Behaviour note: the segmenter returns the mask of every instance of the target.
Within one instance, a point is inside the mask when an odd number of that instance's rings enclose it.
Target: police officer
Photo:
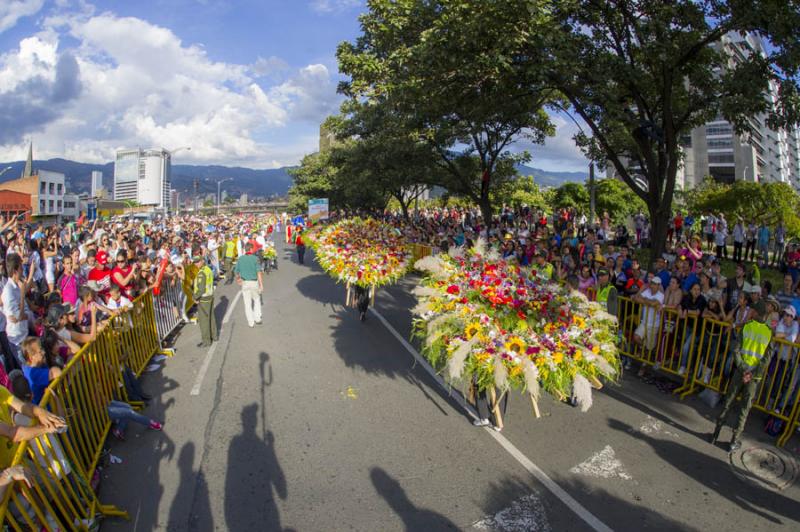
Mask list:
[[[226,284],[231,284],[233,277],[233,271],[232,264],[237,251],[236,246],[236,242],[233,234],[229,234],[225,242],[224,261],[226,276]]]
[[[602,304],[607,312],[615,316],[617,315],[618,297],[618,293],[615,286],[610,283],[610,275],[608,269],[602,268],[597,271],[597,281],[598,283],[596,292],[597,296],[596,298],[598,303]]]
[[[711,443],[715,443],[719,436],[722,427],[726,422],[728,414],[738,394],[742,395],[737,424],[734,428],[729,447],[729,452],[733,452],[741,447],[740,437],[745,427],[746,421],[758,388],[758,383],[762,378],[770,360],[771,353],[768,349],[772,335],[771,329],[764,322],[764,315],[756,312],[751,319],[744,326],[734,345],[734,355],[735,371],[727,391],[722,412],[717,420],[715,429],[710,439]]]
[[[213,278],[213,273],[202,256],[199,255],[192,258],[194,264],[199,270],[193,284],[193,296],[198,306],[198,321],[200,327],[202,342],[198,347],[210,347],[212,342],[217,340],[217,331],[213,309],[213,293],[214,289]]]

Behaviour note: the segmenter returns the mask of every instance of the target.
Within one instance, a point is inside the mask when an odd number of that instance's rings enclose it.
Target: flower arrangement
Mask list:
[[[451,381],[474,382],[479,391],[496,387],[502,392],[512,389],[529,392],[535,408],[542,389],[562,400],[572,396],[584,412],[592,403],[592,388],[602,387],[600,379],[616,379],[620,365],[616,344],[616,318],[578,292],[572,292],[540,277],[535,269],[523,268],[516,263],[499,259],[495,253],[484,254],[485,245],[481,240],[474,249],[443,256],[425,257],[414,264],[417,269],[426,272],[426,276],[415,291],[419,301],[415,311],[415,334],[424,338],[423,354],[437,370],[445,372]]]
[[[272,242],[269,240],[262,250],[262,258],[269,260],[277,260],[277,252]]]
[[[410,257],[398,232],[391,226],[372,219],[351,218],[335,223],[313,233],[308,239],[314,248],[317,260],[324,270],[339,282],[375,289],[373,288],[396,282],[406,273],[410,265]]]

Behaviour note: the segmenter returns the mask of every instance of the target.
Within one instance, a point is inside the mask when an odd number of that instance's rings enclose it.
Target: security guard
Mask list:
[[[201,332],[202,342],[198,347],[210,347],[213,341],[217,341],[217,329],[213,309],[213,293],[214,289],[213,278],[213,273],[202,256],[195,256],[192,260],[195,265],[199,270],[193,285],[193,296],[198,306],[198,319]]]
[[[610,283],[610,279],[609,270],[602,268],[597,271],[597,302],[603,305],[603,306],[608,313],[617,316],[618,298],[618,293],[614,285]]]
[[[224,261],[226,276],[226,284],[230,284],[233,279],[233,270],[232,265],[237,249],[235,238],[232,234],[229,234],[225,244]]]
[[[738,393],[742,394],[739,416],[730,441],[729,452],[733,452],[741,447],[740,437],[745,427],[746,421],[758,388],[758,383],[762,378],[771,358],[771,353],[768,349],[772,335],[770,327],[764,323],[764,316],[756,312],[752,319],[746,323],[736,341],[734,348],[735,371],[724,400],[724,405],[716,424],[715,429],[710,439],[711,443],[715,443],[719,436],[722,427],[726,422],[728,414]]]

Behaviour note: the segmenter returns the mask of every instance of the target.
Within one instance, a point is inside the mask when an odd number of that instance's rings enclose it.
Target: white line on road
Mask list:
[[[223,327],[230,319],[232,312],[236,306],[241,295],[241,290],[236,295],[232,303],[227,310],[222,322],[217,342],[213,343],[209,349],[204,359],[197,376],[194,384],[190,392],[190,396],[195,396],[199,395],[203,381],[208,370],[217,346],[221,340]]]
[[[611,528],[606,525],[598,518],[583,506],[562,488],[506,438],[501,434],[488,427],[484,429],[514,458],[532,475],[563,503],[568,507],[594,530],[598,532],[612,532]],[[447,389],[446,385],[443,380],[413,346],[404,338],[394,328],[375,308],[370,307],[370,310],[389,331],[438,383]],[[462,396],[458,395],[459,402],[473,418],[476,417],[471,407],[467,405]]]

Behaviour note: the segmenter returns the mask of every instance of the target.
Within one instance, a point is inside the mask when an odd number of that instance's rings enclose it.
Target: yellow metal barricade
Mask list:
[[[682,390],[689,380],[690,373],[687,369],[693,366],[696,355],[693,339],[700,320],[696,316],[690,315],[682,319],[678,310],[673,309],[644,306],[627,297],[618,297],[618,308],[619,330],[622,339],[619,353],[632,359],[678,378],[682,384],[676,391]]]
[[[800,344],[788,342],[783,338],[773,339],[771,344],[772,356],[769,366],[759,384],[753,404],[753,407],[770,415],[784,422],[784,429],[778,439],[778,445],[782,447],[788,440],[797,426],[800,413],[800,363],[797,356],[800,351]]]
[[[412,257],[412,263],[414,263],[418,260],[424,257],[428,256],[433,255],[433,249],[431,246],[415,243],[410,245],[410,250]]]
[[[734,333],[731,323],[708,319],[702,319],[694,334],[690,348],[694,353],[691,364],[687,365],[687,383],[680,391],[681,399],[695,392],[700,388],[708,388],[723,395],[727,389],[733,366],[732,352]]]

